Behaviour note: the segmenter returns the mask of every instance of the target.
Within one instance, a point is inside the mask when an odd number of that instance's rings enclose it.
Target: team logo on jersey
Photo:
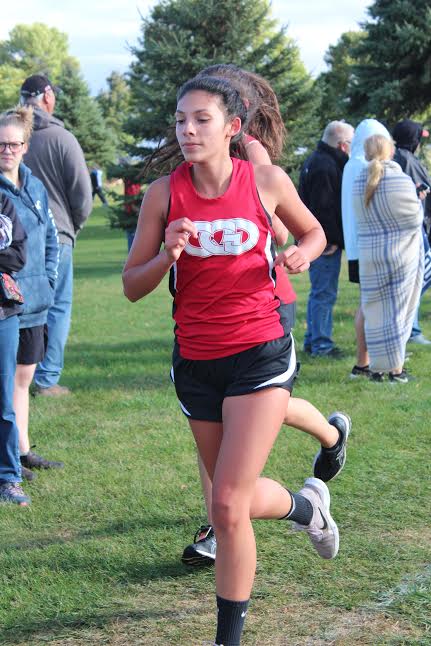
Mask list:
[[[202,221],[195,221],[194,223],[198,230],[198,238],[190,238],[184,250],[190,255],[204,257],[208,257],[214,255],[240,255],[252,249],[258,243],[259,235],[259,229],[255,223],[243,218],[233,218],[229,219],[220,219],[212,222]]]

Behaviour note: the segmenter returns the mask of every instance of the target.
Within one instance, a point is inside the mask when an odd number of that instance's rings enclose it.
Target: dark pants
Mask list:
[[[97,194],[100,199],[104,205],[107,205],[108,203],[104,194],[102,188],[99,187],[92,190],[92,197],[95,198],[93,197]]]

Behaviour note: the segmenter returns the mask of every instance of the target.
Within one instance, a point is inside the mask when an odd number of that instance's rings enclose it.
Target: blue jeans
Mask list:
[[[126,230],[128,248],[128,252],[130,252],[131,247],[135,236],[136,230],[137,229],[132,230]]]
[[[304,339],[304,349],[309,350],[313,354],[326,354],[335,346],[332,340],[333,314],[333,308],[337,298],[339,273],[340,275],[342,250],[338,249],[331,255],[322,255],[311,263],[309,270],[309,274],[311,286],[307,307],[307,329]]]
[[[19,448],[19,432],[16,423],[13,401],[14,385],[19,334],[19,325],[18,316],[15,315],[0,321],[0,481],[21,482],[21,468]]]
[[[410,338],[418,336],[422,334],[422,330],[419,323],[419,318],[420,300],[419,302],[416,311],[414,319],[410,336]]]
[[[35,374],[35,382],[37,386],[44,388],[51,387],[58,383],[64,364],[64,353],[70,327],[72,307],[73,281],[73,249],[71,245],[61,243],[57,282],[55,292],[54,303],[49,310],[47,322],[48,328],[48,344],[44,360],[38,364]]]

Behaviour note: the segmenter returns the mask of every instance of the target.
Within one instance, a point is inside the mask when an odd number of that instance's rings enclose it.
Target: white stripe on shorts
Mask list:
[[[187,416],[191,417],[191,414],[187,409],[178,398],[178,401],[180,405],[181,409]]]
[[[191,414],[187,409],[178,398],[178,401],[182,411],[188,416],[191,417]],[[172,365],[170,372],[171,379],[174,384],[175,384],[174,371],[173,367]]]
[[[280,384],[285,382],[291,377],[294,372],[296,368],[296,356],[294,340],[292,335],[290,333],[291,341],[291,352],[289,364],[288,369],[283,373],[270,379],[258,385],[253,389],[258,389],[264,387],[274,384]]]

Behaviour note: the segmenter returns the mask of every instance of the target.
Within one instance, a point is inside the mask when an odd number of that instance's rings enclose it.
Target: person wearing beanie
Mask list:
[[[417,155],[423,138],[429,138],[429,131],[425,129],[421,123],[413,121],[409,119],[404,119],[396,124],[393,130],[393,137],[396,147],[394,159],[401,167],[404,172],[411,177],[416,187],[417,186],[424,184],[431,188],[431,178],[427,170],[420,160]],[[423,232],[425,254],[429,253],[429,241],[431,234],[430,226],[431,224],[431,194],[429,190],[421,193],[426,198],[423,199],[424,217],[424,234]],[[419,323],[419,305],[414,320],[409,342],[417,344],[431,346],[431,341],[425,337]],[[424,285],[423,293],[427,287]]]

